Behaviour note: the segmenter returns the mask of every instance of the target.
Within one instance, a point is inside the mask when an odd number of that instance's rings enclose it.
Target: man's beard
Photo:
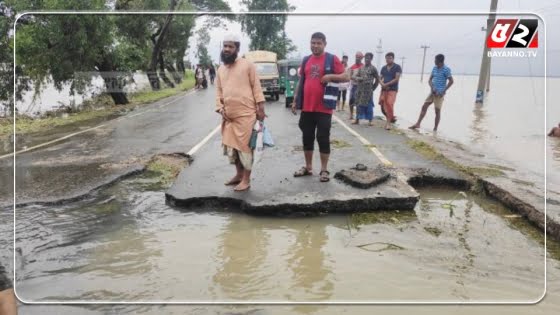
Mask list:
[[[221,59],[221,61],[225,64],[233,64],[237,58],[238,55],[237,52],[232,53],[229,55],[227,55],[222,51],[220,55]]]

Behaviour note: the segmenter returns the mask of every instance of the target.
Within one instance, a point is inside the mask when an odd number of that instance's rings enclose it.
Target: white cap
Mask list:
[[[228,33],[224,36],[223,40],[224,42],[228,41],[235,42],[240,42],[240,37],[236,34],[232,33]]]

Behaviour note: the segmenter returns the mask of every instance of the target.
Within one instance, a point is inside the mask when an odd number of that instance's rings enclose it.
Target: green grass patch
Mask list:
[[[378,211],[374,212],[354,213],[349,216],[349,224],[351,228],[359,229],[359,227],[363,225],[378,224],[399,224],[404,223],[411,222],[417,219],[416,215],[414,211],[400,211],[397,210],[393,211]]]
[[[437,151],[434,147],[422,141],[409,139],[407,143],[412,149],[419,153],[423,156],[431,160],[440,161],[446,166],[464,173],[468,175],[472,176],[476,175],[486,177],[494,177],[501,176],[505,175],[501,169],[490,167],[476,167],[466,166],[455,162],[447,158],[442,154]]]
[[[41,118],[34,118],[26,116],[19,116],[16,120],[16,133],[19,134],[34,133],[57,127],[78,123],[95,119],[106,117],[116,112],[113,108],[105,108],[98,110],[86,110],[75,113],[68,114],[67,117],[57,116]],[[7,118],[0,121],[0,137],[12,134],[13,130],[13,118]]]
[[[351,144],[343,140],[333,139],[330,142],[331,145],[335,148],[340,148],[351,147]]]
[[[182,82],[178,85],[173,88],[164,88],[157,91],[154,91],[149,88],[141,90],[137,92],[130,94],[129,99],[130,103],[135,105],[153,102],[167,97],[175,95],[181,92],[186,91],[194,87],[195,83],[194,76],[186,75]]]
[[[162,187],[169,187],[175,179],[188,163],[187,159],[181,156],[170,154],[172,155],[168,155],[162,154],[163,155],[158,155],[149,161],[146,167],[146,169],[152,176],[157,178],[157,183]]]

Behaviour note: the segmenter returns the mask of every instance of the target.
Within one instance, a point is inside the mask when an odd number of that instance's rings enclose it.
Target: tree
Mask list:
[[[244,15],[239,18],[242,26],[242,30],[247,33],[251,40],[250,46],[250,50],[267,50],[277,53],[279,59],[284,59],[291,52],[297,50],[291,40],[285,35],[285,24],[287,19],[287,15],[274,15],[257,14],[253,15]],[[288,4],[287,0],[242,0],[240,4],[245,5],[247,11],[275,11],[290,12],[296,9]]]
[[[102,77],[105,82],[108,92],[116,104],[124,104],[129,101],[122,89],[127,78],[133,69],[129,69],[130,63],[124,62],[130,59],[135,53],[126,50],[130,47],[124,39],[116,34],[114,26],[115,16],[99,15],[85,15],[66,14],[62,15],[35,15],[27,16],[30,22],[17,27],[16,56],[16,63],[21,69],[21,76],[18,76],[18,85],[26,85],[22,80],[28,80],[33,83],[36,93],[40,93],[41,86],[50,79],[55,87],[60,90],[66,84],[70,84],[71,93],[84,93],[85,89],[92,84],[92,79],[98,75]],[[62,10],[107,10],[106,2],[102,0],[83,1],[77,0],[55,0],[40,2],[29,0],[10,1],[14,8],[22,10],[47,10],[51,9]]]
[[[12,85],[13,87],[13,63],[12,59],[13,53],[12,36],[9,36],[11,28],[14,20],[12,11],[4,2],[0,2],[0,105],[4,107],[7,111],[11,113],[14,106]]]
[[[166,69],[172,74],[174,81],[178,83],[181,79],[180,71],[184,74],[184,70],[183,58],[188,47],[188,40],[192,33],[192,30],[195,24],[194,15],[182,15],[169,14],[165,15],[152,15],[144,18],[144,25],[149,25],[148,33],[147,37],[151,44],[151,52],[147,68],[147,73],[152,89],[160,89],[159,77],[169,86],[172,87],[174,83],[169,80],[165,74]],[[186,11],[192,11],[195,9],[199,11],[215,10],[224,11],[230,11],[229,5],[222,0],[149,0],[145,1],[135,0],[118,0],[116,8],[119,9],[149,10]],[[220,20],[220,16],[215,16],[211,19],[216,25],[216,20]],[[159,75],[157,71],[159,65]],[[174,63],[177,68],[173,67]]]
[[[128,100],[124,87],[135,71],[142,70],[147,72],[152,86],[156,89],[160,88],[160,79],[170,86],[181,82],[185,69],[183,61],[196,19],[195,15],[154,14],[138,15],[77,15],[69,13],[61,15],[27,15],[19,20],[17,31],[17,69],[18,91],[29,89],[32,82],[36,94],[40,93],[42,84],[52,82],[60,91],[65,84],[70,84],[71,92],[81,94],[91,85],[95,77],[101,76],[115,104],[127,104]],[[132,10],[191,11],[196,8],[229,10],[229,6],[222,0],[56,0],[43,1],[33,0],[6,0],[1,11],[0,32],[6,34],[14,22],[7,17],[5,8],[9,7],[11,12],[26,10],[89,10],[93,11],[114,10]],[[9,37],[3,36],[0,40],[2,44],[0,48],[0,71],[2,75],[0,79],[0,102],[11,100],[10,93],[13,79],[11,58],[12,54],[11,41]],[[166,77],[166,73],[170,73],[173,81]],[[214,22],[221,17],[213,17]]]
[[[210,36],[207,28],[202,27],[198,30],[197,35],[197,56],[199,59],[199,64],[205,65],[209,65],[213,63],[210,56],[208,52],[208,48],[207,47],[210,41]]]

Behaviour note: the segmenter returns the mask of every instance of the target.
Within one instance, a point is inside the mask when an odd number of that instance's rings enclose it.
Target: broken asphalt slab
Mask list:
[[[235,169],[221,153],[221,134],[217,134],[195,154],[193,163],[182,171],[173,185],[166,193],[166,202],[173,206],[187,208],[208,205],[227,207],[235,206],[245,212],[257,215],[309,215],[334,212],[345,213],[381,210],[412,210],[418,201],[419,194],[400,177],[395,169],[388,169],[391,175],[386,181],[367,189],[357,188],[331,177],[330,182],[324,183],[319,181],[318,172],[320,164],[317,147],[314,159],[314,175],[294,178],[292,174],[304,164],[303,152],[301,148],[301,132],[298,126],[299,117],[277,104],[271,104],[266,107],[269,118],[265,120],[277,146],[265,149],[261,161],[254,165],[250,190],[245,192],[235,192],[231,187],[223,184],[234,175]],[[377,167],[380,163],[376,156],[355,137],[333,120],[331,135],[331,155],[329,166],[331,174],[353,167],[359,162],[371,168]]]

